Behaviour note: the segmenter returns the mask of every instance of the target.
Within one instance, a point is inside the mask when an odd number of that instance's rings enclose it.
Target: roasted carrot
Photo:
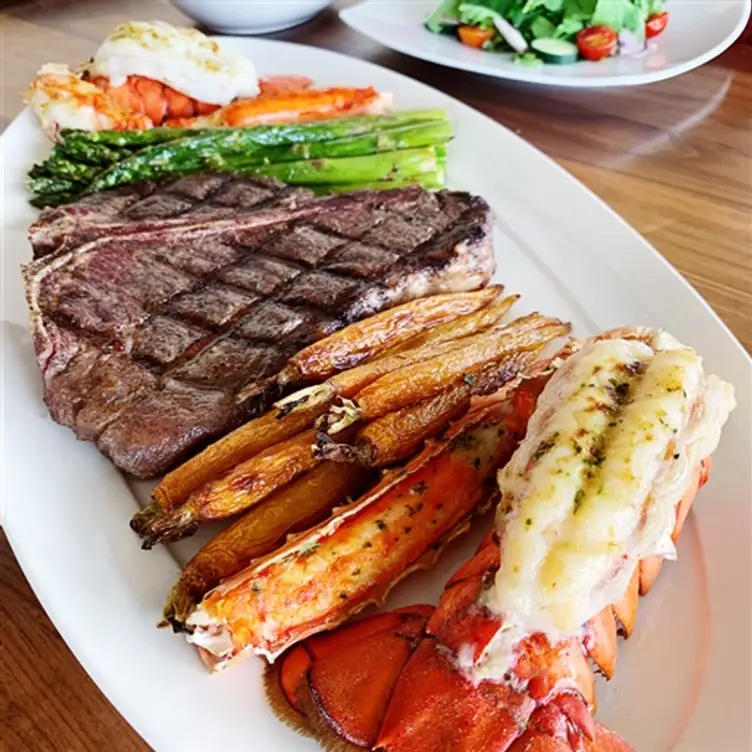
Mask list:
[[[352,444],[337,443],[324,433],[318,433],[316,451],[322,458],[339,463],[355,463],[370,467],[384,467],[403,460],[419,450],[426,440],[440,433],[450,422],[465,413],[470,405],[469,386],[455,385],[436,396],[384,416],[361,429]]]
[[[277,389],[294,384],[301,384],[326,380],[339,371],[354,367],[385,350],[409,339],[427,328],[478,310],[490,304],[498,293],[498,288],[490,287],[478,291],[435,295],[419,299],[390,309],[350,325],[305,348],[292,357],[278,375],[272,380]],[[244,400],[270,389],[270,382],[251,385],[239,393],[238,400]]]
[[[373,476],[368,470],[353,465],[343,466],[330,462],[322,463],[274,493],[206,544],[183,568],[180,579],[171,591],[163,612],[163,619],[159,626],[171,624],[176,631],[181,631],[183,623],[195,605],[212,588],[222,580],[239,572],[253,560],[274,550],[288,533],[298,532],[318,523],[331,513],[333,508],[344,503],[348,497],[355,497],[361,493]]]
[[[437,326],[426,329],[405,342],[387,350],[379,356],[378,360],[409,350],[413,350],[431,344],[437,345],[445,342],[454,341],[464,337],[484,331],[499,323],[512,306],[520,300],[520,295],[515,295],[500,297],[504,287],[500,285],[496,287],[500,296],[487,306],[476,312],[465,315]]]
[[[499,369],[494,363],[486,370],[469,379],[459,379],[438,395],[388,414],[369,423],[359,431],[352,444],[336,443],[325,434],[319,433],[317,437],[317,452],[322,458],[342,463],[354,462],[371,467],[382,467],[394,464],[410,456],[421,448],[425,441],[435,436],[450,423],[468,411],[473,396],[487,394],[500,388],[510,381],[520,379],[525,367],[536,358],[538,351],[517,353]]]
[[[429,447],[401,473],[395,473],[345,510],[218,586],[205,596],[186,624],[194,631],[189,639],[203,648],[203,656],[215,671],[253,651],[272,659],[297,641],[341,623],[368,604],[381,601],[394,584],[414,569],[434,563],[437,548],[466,527],[468,516],[489,500],[496,468],[510,457],[524,431],[529,415],[521,416],[514,408],[514,399],[510,397],[488,410],[472,413],[449,433],[440,447]]]
[[[204,485],[192,493],[184,504],[153,518],[137,531],[144,539],[143,548],[150,548],[156,544],[176,541],[194,534],[200,523],[228,518],[257,504],[275,491],[310,469],[320,461],[313,456],[312,448],[315,442],[316,431],[311,429],[271,447],[235,467],[224,475]]]
[[[423,341],[419,346],[391,355],[384,355],[355,368],[344,371],[332,377],[329,382],[334,388],[337,397],[350,398],[383,376],[399,370],[409,365],[420,363],[432,358],[442,357],[452,350],[462,348],[471,342],[471,336],[485,331],[500,321],[504,314],[518,298],[514,296],[502,300],[476,313],[437,327],[433,330],[420,335]]]
[[[240,427],[215,443],[165,476],[152,493],[152,498],[159,509],[152,510],[159,516],[162,510],[170,510],[185,501],[190,494],[205,484],[217,478],[226,472],[272,446],[288,439],[313,426],[316,419],[327,410],[329,402],[307,400],[301,409],[288,415],[280,415],[278,410],[272,410]],[[142,518],[149,515],[142,513]]]
[[[463,345],[420,362],[414,363],[380,378],[358,392],[353,401],[345,401],[342,406],[332,408],[321,422],[329,434],[343,430],[359,420],[372,420],[435,395],[459,378],[472,376],[493,362],[501,364],[504,356],[510,357],[521,351],[538,350],[542,345],[569,332],[570,325],[532,313],[501,328],[495,328],[467,339]]]
[[[333,400],[337,397],[350,398],[359,391],[383,376],[413,363],[417,363],[442,354],[465,344],[468,336],[484,331],[499,323],[511,306],[518,300],[520,296],[510,296],[494,302],[477,312],[460,317],[422,332],[404,343],[391,348],[387,352],[360,365],[336,374],[322,384],[303,389],[275,403],[276,407],[285,412],[301,409],[307,409],[309,400],[316,403]]]

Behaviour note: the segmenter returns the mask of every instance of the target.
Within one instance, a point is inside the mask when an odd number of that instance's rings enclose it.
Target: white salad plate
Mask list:
[[[715,456],[711,482],[699,496],[679,544],[679,562],[668,564],[650,596],[641,602],[637,633],[621,647],[616,678],[599,687],[600,719],[624,735],[641,752],[750,752],[750,594],[752,590],[750,486],[752,362],[731,333],[687,282],[639,235],[580,183],[516,135],[465,105],[433,89],[375,65],[323,50],[264,40],[231,39],[226,42],[251,57],[261,73],[309,74],[321,85],[373,86],[393,93],[397,108],[445,108],[457,132],[449,152],[449,186],[482,194],[496,213],[497,280],[523,295],[519,312],[535,309],[570,320],[579,336],[626,324],[662,326],[704,355],[706,367],[736,385],[738,402]],[[154,627],[167,593],[198,540],[144,553],[128,524],[139,503],[145,503],[152,484],[128,482],[96,449],[49,419],[28,328],[19,265],[31,257],[25,230],[35,216],[24,191],[24,174],[50,147],[28,110],[9,126],[1,140],[3,205],[3,370],[4,388],[2,497],[5,505],[4,526],[16,556],[42,604],[81,663],[119,711],[157,752],[312,751],[318,747],[277,721],[265,702],[261,679],[262,660],[253,658],[219,676],[209,676],[194,649],[180,637]],[[389,596],[388,607],[435,600],[451,572],[470,555],[489,522],[445,552],[435,569],[409,577]]]
[[[579,62],[569,65],[548,65],[532,66],[515,63],[512,54],[491,52],[473,49],[462,44],[455,38],[430,32],[423,25],[426,18],[439,4],[439,0],[409,0],[402,2],[387,0],[368,0],[340,12],[341,19],[352,28],[383,45],[401,53],[441,65],[510,80],[555,86],[591,88],[648,84],[679,75],[700,66],[722,53],[742,32],[750,15],[752,0],[667,0],[666,7],[670,14],[668,27],[663,34],[649,42],[647,51],[634,57],[614,57],[598,62]]]

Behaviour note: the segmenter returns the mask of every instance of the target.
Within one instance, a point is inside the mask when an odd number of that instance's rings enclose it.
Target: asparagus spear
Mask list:
[[[202,137],[179,140],[161,146],[144,149],[100,174],[90,185],[87,192],[93,192],[143,180],[157,179],[169,175],[186,174],[203,170],[221,172],[237,171],[274,176],[287,181],[304,182],[293,177],[299,170],[294,167],[286,168],[276,163],[283,158],[292,160],[289,164],[298,165],[294,148],[286,147],[249,153],[246,149],[244,134],[238,134],[238,138],[226,138],[219,142],[210,143]],[[348,142],[308,143],[299,147],[317,163],[327,158],[350,154],[367,155],[379,150],[379,140],[367,135],[359,144],[357,138]],[[422,124],[417,126],[405,127],[400,134],[382,134],[381,144],[384,148],[424,144],[439,143],[449,137],[449,131],[446,124]],[[342,179],[334,175],[323,178],[319,177],[306,182],[350,182],[350,178]],[[386,176],[380,173],[374,177],[356,178],[359,182],[380,179]],[[321,174],[314,166],[312,174]],[[426,172],[428,167],[419,171]]]
[[[147,130],[117,131],[112,130],[92,131],[68,129],[63,129],[59,134],[64,141],[72,141],[78,143],[98,144],[110,147],[124,148],[131,151],[177,139],[206,134],[210,129],[200,129],[158,127]]]
[[[250,174],[258,174],[275,178],[286,183],[307,185],[345,183],[359,183],[393,179],[408,178],[426,173],[435,173],[438,167],[438,161],[434,146],[416,149],[409,149],[372,155],[329,159],[317,159],[252,167],[248,170]]]
[[[82,163],[72,161],[63,156],[58,156],[53,158],[49,158],[41,164],[35,165],[29,172],[29,178],[34,179],[48,177],[53,178],[61,178],[83,183],[85,185],[93,181],[102,170],[96,167]]]
[[[212,136],[220,139],[228,134],[239,132],[248,135],[251,143],[270,146],[275,145],[327,140],[371,132],[388,126],[423,120],[446,120],[446,114],[441,109],[406,111],[384,115],[335,118],[323,121],[262,126],[247,128],[178,129],[164,127],[141,131],[93,131],[63,130],[60,135],[66,140],[83,141],[119,147],[140,148],[189,137]]]
[[[85,185],[69,179],[52,176],[41,176],[29,180],[28,186],[30,191],[35,194],[64,194],[69,193],[74,194],[81,192],[85,189]]]
[[[406,149],[430,146],[442,146],[451,136],[451,127],[447,121],[429,121],[427,122],[393,128],[367,135],[318,143],[307,143],[273,147],[249,155],[239,154],[213,154],[201,158],[200,164],[206,168],[221,172],[231,169],[241,170],[259,165],[266,165],[300,160],[362,156]]]
[[[437,190],[444,187],[443,174],[439,170],[435,172],[422,174],[411,178],[373,181],[361,183],[341,183],[310,186],[317,195],[324,195],[328,193],[345,193],[362,190],[383,190],[418,185],[428,190]]]
[[[30,200],[30,204],[37,208],[53,207],[68,203],[75,200],[78,196],[78,194],[73,195],[69,193],[64,192],[62,193],[53,193],[49,194],[43,193],[35,194]]]
[[[76,139],[65,139],[58,144],[59,148],[62,153],[72,160],[82,162],[94,166],[101,166],[105,167],[114,164],[130,155],[130,151],[126,149],[113,147],[94,142],[81,141]]]

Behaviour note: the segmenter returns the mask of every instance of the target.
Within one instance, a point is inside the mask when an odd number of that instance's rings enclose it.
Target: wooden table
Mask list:
[[[748,349],[752,347],[752,47],[738,44],[711,64],[679,78],[646,87],[609,91],[560,91],[494,81],[429,65],[385,50],[345,28],[332,10],[305,26],[276,36],[358,55],[435,86],[485,112],[552,156],[604,199],[664,254],[713,306]],[[0,532],[0,633],[2,637],[0,735],[11,752],[50,752],[112,749],[125,752],[148,749],[106,700],[73,657],[40,606],[16,562],[5,537]],[[4,127],[23,107],[19,95],[42,63],[52,61],[75,63],[88,57],[109,29],[125,19],[157,18],[180,23],[186,20],[168,3],[145,0],[40,0],[0,5],[3,67],[0,119]]]

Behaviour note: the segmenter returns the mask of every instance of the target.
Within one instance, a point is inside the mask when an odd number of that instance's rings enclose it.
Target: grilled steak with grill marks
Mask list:
[[[493,271],[490,210],[482,199],[456,192],[430,193],[416,187],[313,199],[272,182],[200,175],[165,187],[140,187],[124,209],[124,191],[100,195],[97,207],[90,198],[80,212],[69,206],[54,220],[40,216],[35,233],[46,223],[57,248],[25,266],[24,273],[37,359],[44,377],[45,401],[53,418],[95,444],[121,468],[142,478],[161,474],[201,446],[246,420],[258,405],[238,404],[235,395],[248,382],[274,375],[294,352],[343,326],[394,305],[433,293],[477,289],[487,283]],[[237,203],[231,217],[216,209],[219,192],[249,197],[259,186],[271,194],[261,201]],[[162,208],[179,192],[190,188],[196,196],[189,209],[166,220]]]

